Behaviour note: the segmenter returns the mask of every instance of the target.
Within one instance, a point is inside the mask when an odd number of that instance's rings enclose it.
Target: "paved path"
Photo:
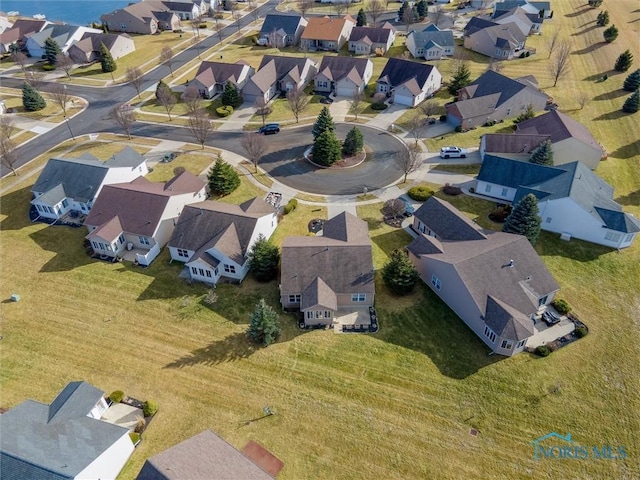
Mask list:
[[[217,131],[221,132],[230,131],[242,131],[244,127],[255,113],[255,107],[248,102],[245,102],[237,109],[223,122],[219,124]]]
[[[386,130],[389,126],[393,124],[407,111],[407,107],[395,104],[393,104],[386,109],[382,111],[375,117],[370,120],[367,125],[378,128],[384,129]]]

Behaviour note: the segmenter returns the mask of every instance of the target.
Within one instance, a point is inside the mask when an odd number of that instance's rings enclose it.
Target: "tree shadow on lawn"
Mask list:
[[[29,218],[30,203],[32,195],[30,186],[3,195],[0,199],[0,215],[5,216],[0,223],[0,231],[19,230],[32,224]]]
[[[632,192],[627,195],[616,198],[615,201],[620,204],[625,205],[632,206],[636,206],[640,205],[640,190],[636,190],[635,192]]]
[[[423,297],[419,304],[398,312],[386,311],[384,307],[377,307],[380,324],[380,332],[375,336],[380,340],[413,350],[428,356],[443,375],[456,379],[463,379],[478,372],[480,369],[505,359],[506,357],[499,355],[489,355],[491,351],[457,315],[424,284],[420,284],[413,295],[419,295]]]
[[[571,13],[565,14],[564,16],[568,18],[573,18],[582,15],[588,11],[592,10],[592,8],[588,6],[586,6],[581,9]]]
[[[624,112],[621,108],[611,112],[603,114],[599,116],[594,118],[594,120],[598,121],[605,120],[615,120],[625,116],[630,115],[631,114]]]
[[[632,92],[628,92],[621,89],[617,90],[616,90],[609,92],[604,93],[593,97],[593,100],[599,101],[616,99],[622,96],[628,95]]]
[[[579,36],[589,32],[599,27],[595,23],[594,22],[594,24],[588,27],[576,32],[570,35],[575,36]]]
[[[614,151],[610,153],[611,157],[619,159],[628,159],[640,154],[640,140],[638,140],[625,145],[620,147]]]
[[[598,43],[592,44],[585,48],[580,50],[576,50],[571,52],[572,55],[582,55],[589,54],[602,47],[608,44],[605,42],[600,42]]]

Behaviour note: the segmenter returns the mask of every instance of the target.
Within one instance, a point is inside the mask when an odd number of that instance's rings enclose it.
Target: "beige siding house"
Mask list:
[[[79,41],[74,43],[68,50],[69,57],[76,63],[88,63],[101,60],[101,51],[102,45],[105,45],[113,58],[118,59],[136,50],[133,38],[126,34],[86,33]]]
[[[110,32],[118,32],[144,34],[153,34],[163,30],[179,30],[181,27],[180,18],[161,2],[142,1],[144,2],[133,3],[123,9],[119,9],[101,16],[101,20]]]
[[[324,92],[352,98],[357,93],[362,93],[372,76],[373,70],[373,64],[369,59],[337,56],[327,56],[322,59],[317,75],[314,78],[314,90],[318,92]]]
[[[268,102],[275,96],[295,89],[302,90],[312,79],[317,71],[317,64],[309,58],[290,57],[271,55],[264,55],[258,69],[247,82],[243,90],[244,101],[254,103],[258,100]]]

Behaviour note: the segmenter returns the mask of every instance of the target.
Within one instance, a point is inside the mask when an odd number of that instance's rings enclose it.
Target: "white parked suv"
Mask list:
[[[440,157],[445,159],[452,158],[466,158],[467,150],[452,146],[445,146],[440,149]]]

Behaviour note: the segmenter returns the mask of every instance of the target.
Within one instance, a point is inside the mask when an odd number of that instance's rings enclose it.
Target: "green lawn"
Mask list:
[[[338,335],[331,332],[297,330],[294,317],[282,314],[283,333],[278,343],[264,350],[247,343],[245,332],[252,307],[261,297],[278,310],[278,281],[261,284],[248,277],[240,286],[218,285],[218,302],[211,306],[202,302],[207,288],[178,279],[181,265],[170,262],[166,250],[145,270],[128,263],[109,264],[89,259],[81,248],[86,230],[29,223],[27,213],[34,176],[23,175],[1,180],[0,215],[0,298],[19,293],[21,302],[2,302],[1,407],[12,407],[28,398],[48,403],[71,380],[85,379],[108,393],[119,388],[132,397],[157,400],[161,409],[119,478],[134,479],[145,459],[209,427],[238,448],[255,439],[286,463],[279,479],[387,479],[546,478],[579,479],[640,478],[640,387],[637,370],[640,359],[639,311],[640,241],[620,253],[578,241],[565,242],[543,232],[535,248],[561,285],[561,293],[591,330],[587,337],[542,359],[524,353],[508,360],[491,354],[482,342],[423,284],[410,296],[393,297],[376,274],[376,301],[381,329],[377,335]],[[616,187],[616,199],[629,211],[640,216],[640,154],[634,116],[619,116],[621,75],[611,75],[606,83],[585,79],[609,70],[618,53],[629,47],[638,59],[637,23],[626,24],[628,15],[638,6],[630,0],[607,3],[612,22],[625,27],[612,45],[599,45],[600,28],[570,37],[575,43],[571,74],[552,91],[560,105],[571,105],[573,93],[583,87],[593,98],[584,109],[571,112],[606,146],[611,155],[596,171]],[[627,460],[533,460],[532,440],[552,431],[571,434],[577,445],[624,445],[628,454]],[[358,214],[369,223],[376,270],[383,266],[392,250],[410,242],[407,233],[382,224],[381,203],[358,206]],[[583,0],[554,3],[554,20],[548,23],[567,32],[582,32],[598,11],[585,8]],[[327,217],[326,208],[298,204],[298,209],[283,218],[273,238],[279,246],[286,235],[305,235],[308,220]],[[437,192],[483,226],[497,228],[486,217],[495,204],[464,196],[450,197]],[[541,85],[547,89],[542,54],[504,66],[508,75],[540,72]],[[220,200],[237,203],[265,192],[243,178],[242,188]],[[260,415],[267,404],[276,415],[246,424]],[[65,152],[73,143],[67,143],[49,154]],[[128,143],[119,135],[119,147]],[[471,437],[470,427],[480,432]]]

